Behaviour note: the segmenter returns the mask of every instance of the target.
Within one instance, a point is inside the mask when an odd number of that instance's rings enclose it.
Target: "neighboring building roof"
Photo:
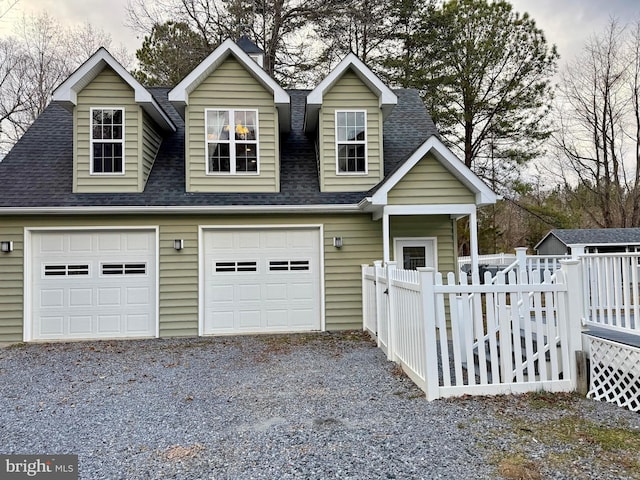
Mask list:
[[[236,43],[242,50],[248,54],[264,54],[264,51],[245,35],[242,35],[237,41]]]
[[[588,245],[586,246],[611,244],[620,245],[640,245],[640,228],[604,228],[600,229],[554,229],[547,233],[534,248],[536,249],[550,236],[554,236],[565,245]]]
[[[184,137],[184,121],[168,98],[169,88],[149,88],[154,98],[176,126],[176,131],[165,136],[143,193],[72,193],[73,163],[73,114],[59,105],[51,104],[33,124],[0,164],[0,208],[14,208],[51,209],[87,207],[209,207],[267,207],[284,206],[288,207],[318,205],[327,207],[355,205],[368,196],[369,192],[360,191],[339,193],[320,192],[313,135],[307,135],[303,128],[307,90],[290,90],[292,119],[291,132],[281,137],[281,191],[276,193],[190,193],[185,191]],[[397,105],[384,123],[384,149],[385,175],[394,171],[437,131],[416,90],[401,89],[393,91],[398,99]],[[411,134],[407,135],[406,122],[410,119],[412,125]]]
[[[53,91],[52,101],[71,109],[77,104],[77,94],[93,80],[107,66],[114,70],[134,91],[134,99],[156,122],[162,129],[175,131],[175,126],[164,111],[159,106],[149,91],[144,87],[116,60],[109,53],[105,48],[101,47],[67,79]]]

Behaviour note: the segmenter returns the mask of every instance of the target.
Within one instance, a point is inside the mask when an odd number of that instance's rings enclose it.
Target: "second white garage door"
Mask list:
[[[275,228],[271,229],[235,229],[205,230],[202,237],[204,245],[204,267],[203,272],[204,306],[202,334],[220,334],[309,331],[321,329],[320,287],[320,232],[318,228]]]

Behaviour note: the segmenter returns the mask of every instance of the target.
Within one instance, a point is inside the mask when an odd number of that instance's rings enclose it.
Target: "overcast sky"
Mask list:
[[[579,52],[586,38],[603,28],[612,16],[625,21],[640,18],[640,0],[510,0],[518,12],[528,11],[536,22],[546,33],[548,41],[557,45],[563,61],[570,59]],[[11,32],[12,26],[23,13],[36,13],[44,10],[68,24],[81,24],[87,21],[94,25],[99,26],[112,36],[115,45],[121,42],[133,53],[141,45],[141,39],[137,39],[135,33],[125,27],[126,9],[127,0],[18,0],[17,4],[9,13],[0,19],[0,36]],[[1,8],[15,0],[0,0]]]

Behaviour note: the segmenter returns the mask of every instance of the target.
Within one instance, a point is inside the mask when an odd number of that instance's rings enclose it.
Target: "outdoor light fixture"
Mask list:
[[[342,248],[343,244],[343,240],[342,237],[333,237],[333,246],[336,248]]]
[[[8,253],[13,251],[13,242],[11,241],[1,241],[0,244],[0,251],[4,253]]]
[[[174,249],[177,251],[179,251],[183,249],[184,245],[184,240],[182,239],[175,239],[174,242]]]

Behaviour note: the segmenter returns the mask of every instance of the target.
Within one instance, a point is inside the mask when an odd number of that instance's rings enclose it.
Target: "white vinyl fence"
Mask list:
[[[584,317],[587,324],[606,327],[612,329],[640,333],[640,326],[637,321],[640,317],[640,253],[615,253],[611,254],[585,254],[580,257],[582,264],[584,283]]]
[[[581,322],[570,322],[570,318],[579,318],[582,306],[579,262],[566,262],[566,270],[558,271],[554,277],[547,273],[543,283],[531,284],[517,281],[517,273],[501,274],[494,279],[488,276],[482,286],[477,276],[470,285],[465,278],[457,284],[452,273],[443,281],[442,275],[426,267],[415,271],[397,270],[391,261],[385,269],[377,261],[375,267],[363,266],[362,272],[363,284],[364,328],[372,334],[391,360],[398,362],[417,385],[424,390],[428,399],[471,394],[495,394],[541,390],[568,391],[575,389],[575,351],[581,349]]]

